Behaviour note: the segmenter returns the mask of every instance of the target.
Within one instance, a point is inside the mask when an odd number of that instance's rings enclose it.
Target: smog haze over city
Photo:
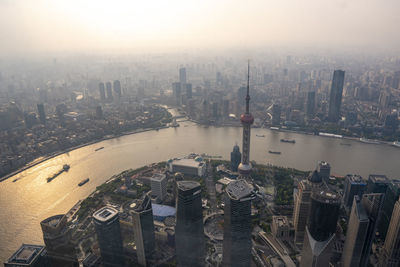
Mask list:
[[[163,0],[0,0],[0,263],[7,267],[117,267],[140,266],[326,267],[391,267],[400,266],[400,33],[400,0],[394,0],[205,0],[201,1]]]

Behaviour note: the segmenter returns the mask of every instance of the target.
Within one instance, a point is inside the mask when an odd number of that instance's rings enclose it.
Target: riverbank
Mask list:
[[[151,128],[135,130],[127,132],[117,135],[107,136],[100,139],[95,140],[76,146],[60,151],[58,151],[46,156],[42,156],[34,160],[22,167],[0,178],[0,182],[7,180],[7,179],[20,173],[41,163],[50,159],[77,149],[104,141],[124,136],[131,135],[144,132],[169,128],[169,126],[161,126],[163,127]]]

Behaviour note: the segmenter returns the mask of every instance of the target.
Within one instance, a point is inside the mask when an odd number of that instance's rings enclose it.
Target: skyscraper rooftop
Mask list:
[[[237,180],[230,183],[228,185],[226,189],[227,194],[228,192],[229,197],[233,199],[238,200],[242,199],[246,197],[250,197],[251,196],[253,191],[253,187],[244,180],[242,178],[241,180]]]
[[[11,257],[10,257],[6,263],[7,265],[5,266],[12,266],[12,264],[23,264],[27,266],[30,266],[33,262],[37,260],[41,253],[44,249],[44,246],[37,245],[23,244],[22,245]]]
[[[178,189],[183,190],[183,191],[190,190],[194,188],[199,186],[199,183],[194,181],[181,181],[177,182]]]
[[[101,222],[106,222],[114,218],[118,213],[118,211],[111,207],[107,206],[100,209],[93,214],[93,217],[97,220]]]

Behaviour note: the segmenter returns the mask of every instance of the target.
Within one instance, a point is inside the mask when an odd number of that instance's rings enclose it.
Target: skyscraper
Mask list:
[[[236,267],[234,266],[246,267],[251,265],[251,250],[252,246],[251,235],[252,228],[251,217],[251,200],[254,199],[253,188],[244,179],[240,179],[230,182],[227,186],[225,191],[224,224],[223,247],[223,266],[229,266]]]
[[[39,120],[42,125],[46,124],[46,117],[45,113],[44,104],[42,103],[38,104],[37,105],[38,112],[39,116]]]
[[[378,231],[381,238],[385,238],[387,233],[392,214],[394,206],[397,200],[399,199],[400,195],[400,180],[391,180],[385,194],[384,204],[383,205],[382,212],[378,227]]]
[[[246,108],[245,113],[241,115],[240,119],[243,126],[243,132],[242,155],[242,160],[238,168],[241,175],[241,176],[245,177],[249,176],[251,171],[250,156],[250,137],[251,125],[252,125],[254,121],[254,117],[252,115],[249,110],[249,103],[250,99],[249,90],[249,86],[250,72],[249,74],[250,68],[248,63],[247,89],[247,92],[245,100],[246,100]]]
[[[396,200],[390,222],[383,249],[383,254],[380,260],[380,267],[396,267],[400,265],[400,200]]]
[[[205,238],[204,234],[202,213],[201,192],[201,187],[199,183],[194,181],[178,181],[177,184],[178,193],[177,202],[177,217],[175,231],[175,236],[177,260],[179,266],[204,266],[205,262]]]
[[[357,195],[361,197],[366,190],[367,186],[367,184],[360,175],[353,175],[349,174],[345,176],[344,190],[343,203],[344,207],[349,211],[347,212],[351,211],[352,203],[353,205],[354,196]]]
[[[155,173],[151,178],[151,189],[152,195],[157,197],[159,199],[157,200],[163,201],[166,195],[167,183],[167,179],[165,174],[161,173]]]
[[[145,194],[142,198],[140,202],[138,202],[131,212],[133,218],[134,228],[134,235],[137,254],[139,264],[143,266],[147,265],[148,261],[155,249],[155,240],[154,227],[152,207],[151,200],[149,194]]]
[[[113,83],[113,87],[115,94],[118,99],[120,99],[122,94],[121,85],[120,81],[119,80],[115,80]]]
[[[174,97],[176,101],[177,106],[178,105],[180,105],[181,97],[181,84],[178,82],[176,82],[172,84],[173,94]]]
[[[318,190],[313,190],[311,197],[311,203],[310,214],[306,228],[300,266],[302,267],[317,266],[329,266],[329,262],[331,257],[333,243],[335,238],[336,226],[339,214],[340,204],[340,197],[337,193],[331,192],[326,189],[321,188]]]
[[[367,266],[371,250],[372,243],[374,239],[378,219],[379,219],[381,209],[383,202],[383,194],[377,193],[379,194],[365,194],[361,197],[355,194],[350,216],[346,238],[343,250],[342,259],[343,266],[346,267]]]
[[[386,193],[387,189],[389,185],[390,181],[385,175],[374,174],[370,174],[368,180],[367,185],[367,189],[368,193]]]
[[[345,72],[341,70],[335,70],[333,76],[330,95],[329,103],[328,120],[332,122],[337,122],[340,118],[340,113],[342,98],[343,89]]]
[[[179,81],[182,86],[186,86],[186,81],[187,83],[186,76],[186,68],[180,68],[179,71]]]
[[[104,83],[102,82],[99,83],[99,89],[100,99],[103,103],[106,100],[105,87]]]
[[[26,244],[22,244],[22,246],[4,263],[4,267],[48,267],[49,263],[47,260],[47,252],[44,246]]]
[[[40,224],[42,229],[44,242],[46,246],[48,252],[48,256],[50,261],[53,266],[70,267],[79,266],[78,261],[76,257],[75,247],[71,242],[71,235],[69,229],[67,225],[67,217],[64,215],[56,215],[43,220]]]
[[[302,180],[298,185],[298,189],[294,197],[294,204],[293,221],[295,233],[294,241],[296,245],[300,248],[302,247],[304,239],[305,230],[309,215],[309,211],[311,203],[311,186],[309,180]]]
[[[312,117],[314,115],[315,111],[315,98],[316,94],[315,91],[311,91],[307,93],[306,111],[306,113],[307,115]]]
[[[325,161],[319,161],[317,166],[317,170],[320,177],[325,181],[329,181],[331,168],[329,163]]]
[[[103,265],[107,267],[116,266],[123,266],[124,262],[124,256],[120,226],[119,218],[119,214],[117,210],[108,206],[106,206],[96,211],[93,215],[93,220],[95,227],[97,237],[103,264]]]
[[[241,159],[241,155],[239,146],[237,145],[236,144],[233,148],[233,151],[231,153],[231,170],[235,172],[239,171],[238,170],[238,167],[240,163]]]
[[[193,84],[190,83],[186,84],[186,95],[188,99],[191,99],[192,97],[192,85]]]
[[[281,110],[281,106],[276,104],[273,104],[272,109],[272,125],[275,126],[279,126],[280,124]]]
[[[108,102],[112,102],[113,101],[112,86],[111,82],[106,82],[106,88],[107,100]]]

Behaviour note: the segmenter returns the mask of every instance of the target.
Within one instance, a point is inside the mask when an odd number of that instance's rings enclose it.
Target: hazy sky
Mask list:
[[[116,50],[149,51],[156,50],[160,51],[178,48],[209,48],[269,46],[300,46],[320,48],[329,46],[337,48],[362,47],[392,49],[400,46],[400,0],[213,0],[60,0],[0,0],[0,53],[5,54],[32,52],[90,51],[96,52]]]

